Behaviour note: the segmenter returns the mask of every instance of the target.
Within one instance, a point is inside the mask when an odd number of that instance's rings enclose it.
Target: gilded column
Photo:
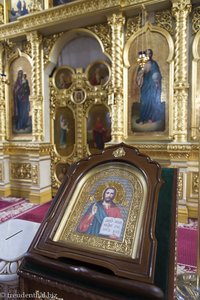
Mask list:
[[[0,78],[1,82],[0,80],[0,141],[4,141],[6,138],[6,115],[5,90],[5,85],[3,82],[3,78]],[[3,70],[3,66],[4,52],[4,48],[2,44],[0,44],[0,71],[2,74]]]
[[[81,105],[77,105],[76,113],[78,122],[77,121],[76,136],[77,141],[76,146],[76,155],[78,159],[80,159],[84,156],[83,145],[83,135],[84,137],[83,130],[82,122],[83,118],[83,110]]]
[[[43,133],[43,99],[42,95],[41,76],[41,57],[40,44],[42,40],[42,38],[37,31],[36,31],[29,33],[27,39],[31,42],[32,60],[33,61],[32,68],[32,93],[33,113],[32,112],[33,120],[33,140],[36,141],[43,141],[44,138]]]
[[[0,5],[0,24],[3,24],[4,22],[4,7],[1,3]]]
[[[112,142],[118,142],[122,141],[123,137],[123,98],[123,27],[125,19],[121,14],[114,14],[108,19],[108,23],[111,27],[112,33],[112,93],[113,97],[112,104]]]
[[[188,103],[188,90],[189,88],[187,72],[188,68],[187,63],[187,31],[188,15],[191,10],[191,0],[172,0],[173,7],[172,8],[172,12],[176,20],[175,43],[175,61],[174,84],[174,100],[173,129],[173,133],[174,141],[179,142],[187,142],[187,131],[188,115],[187,111]]]

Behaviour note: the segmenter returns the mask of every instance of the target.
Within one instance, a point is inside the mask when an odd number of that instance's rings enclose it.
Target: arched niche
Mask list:
[[[76,68],[83,68],[85,73],[87,68],[87,67],[96,61],[106,61],[107,64],[111,65],[111,60],[109,56],[105,51],[102,41],[99,39],[97,35],[86,29],[74,29],[64,33],[57,39],[50,52],[49,57],[49,61],[45,64],[44,73],[44,83],[43,90],[45,102],[45,113],[48,117],[45,118],[45,127],[50,128],[50,104],[49,106],[50,98],[50,94],[49,77],[56,73],[56,70],[65,66],[66,66],[75,71]]]
[[[105,53],[103,45],[100,39],[95,34],[90,31],[86,29],[75,29],[70,31],[63,34],[56,42],[51,51],[50,56],[50,61],[53,62],[56,67],[67,65],[75,69],[77,68],[81,68],[85,69],[88,65],[97,60],[103,60],[109,63],[111,62],[109,55]]]
[[[97,60],[101,60],[109,62],[109,60],[107,56],[103,53],[99,43],[94,37],[90,36],[81,36],[75,38],[68,43],[62,50],[58,58],[58,66],[67,65],[75,69],[79,68],[83,68],[84,70],[92,63]]]

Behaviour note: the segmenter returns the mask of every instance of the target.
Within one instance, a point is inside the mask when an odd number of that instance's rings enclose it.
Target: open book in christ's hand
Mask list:
[[[105,217],[102,223],[99,233],[100,235],[104,235],[113,237],[120,238],[121,233],[122,231],[123,223],[123,219],[121,218]]]

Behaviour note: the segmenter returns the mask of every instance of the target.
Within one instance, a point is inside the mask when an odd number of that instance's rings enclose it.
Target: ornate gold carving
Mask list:
[[[19,35],[21,35],[23,31],[23,24],[19,22],[12,22],[14,23],[10,23],[9,26],[1,27],[0,30],[0,39],[2,39],[9,38],[10,36],[15,34],[16,32]]]
[[[60,185],[60,181],[58,181],[56,174],[56,165],[61,164],[69,164],[69,165],[79,160],[76,153],[74,151],[72,156],[64,159],[58,155],[54,147],[52,147],[51,152],[51,184],[53,189],[56,190],[58,189]],[[87,152],[83,152],[85,157],[87,154]],[[84,147],[83,148],[84,150]]]
[[[36,97],[30,97],[30,100],[32,100],[33,106],[33,116],[34,114],[33,123],[33,140],[36,141],[43,141],[44,137],[43,130],[43,99],[44,98],[35,96]]]
[[[32,168],[32,183],[34,184],[38,184],[39,180],[38,179],[38,174],[39,174],[38,170],[38,166],[37,165],[33,165]]]
[[[19,142],[21,143],[12,142],[12,144],[6,143],[3,146],[3,150],[5,154],[10,155],[16,155],[16,154],[24,156],[26,155],[33,156],[45,156],[50,155],[51,149],[52,146],[49,144],[39,144],[35,143],[33,144],[29,143],[25,143]]]
[[[178,184],[177,188],[178,200],[182,200],[183,198],[183,174],[182,172],[178,172]]]
[[[111,32],[110,27],[106,24],[98,24],[100,25],[96,25],[87,27],[87,29],[95,33],[99,38],[103,44],[106,54],[107,52],[110,56],[111,54],[111,38],[110,40]]]
[[[55,43],[57,39],[63,35],[63,32],[60,33],[51,35],[47,37],[43,37],[43,54],[44,64],[45,64],[49,61],[49,57],[51,50]]]
[[[199,159],[199,145],[198,144],[194,145],[196,144],[192,145],[191,146],[191,157],[190,155],[191,160],[198,161]]]
[[[122,55],[123,49],[122,38],[123,26],[125,21],[124,17],[120,14],[114,14],[108,19],[108,23],[111,27],[112,31],[112,76],[111,80],[112,86],[113,102],[112,125],[113,134],[112,135],[112,140],[115,142],[120,142],[123,138],[123,64]]]
[[[40,53],[40,44],[42,40],[42,38],[40,34],[36,31],[34,31],[26,35],[28,40],[31,44],[32,50],[31,48],[33,61],[32,72],[32,94],[33,96],[37,95],[41,95],[41,72]]]
[[[70,164],[80,159],[88,154],[88,148],[86,144],[85,133],[85,126],[83,126],[84,120],[90,106],[98,101],[98,103],[106,103],[107,99],[107,87],[95,87],[88,85],[86,75],[80,67],[80,69],[76,69],[76,73],[72,77],[72,86],[68,89],[58,90],[54,85],[53,79],[49,79],[51,98],[51,103],[50,108],[52,119],[56,119],[56,112],[62,107],[69,107],[73,111],[76,122],[75,135],[76,133],[76,141],[74,149],[72,155],[66,159],[61,158],[57,151],[55,144],[51,154],[51,169],[52,185],[54,189],[58,188],[60,184],[58,181],[56,174],[56,168],[58,163],[66,163]],[[74,100],[74,94],[76,90],[83,90],[86,96],[84,100],[79,103]],[[52,140],[54,140],[54,136],[52,136]]]
[[[171,12],[168,10],[164,10],[166,11],[163,11],[155,13],[155,24],[160,27],[165,29],[166,30],[171,34],[175,33],[173,32],[173,28],[172,16]]]
[[[175,145],[169,144],[167,148],[169,153],[170,158],[173,160],[182,160],[186,161],[190,158],[191,152],[191,147],[190,145],[186,145],[174,144]]]
[[[121,148],[119,148],[113,152],[113,156],[116,157],[121,157],[126,155],[125,151],[124,150],[122,146]]]
[[[109,83],[105,86],[92,86],[88,83],[87,78],[87,74],[83,72],[82,68],[78,68],[72,77],[72,84],[70,88],[66,89],[57,89],[55,85],[54,78],[49,80],[50,92],[50,107],[51,117],[54,121],[56,117],[56,112],[62,107],[69,107],[73,111],[76,124],[75,133],[76,137],[76,141],[73,153],[69,157],[65,158],[61,158],[59,153],[57,152],[56,145],[52,148],[51,161],[52,162],[51,169],[52,185],[54,189],[57,189],[60,184],[55,173],[58,163],[66,163],[70,164],[76,161],[89,154],[89,150],[87,145],[87,141],[85,135],[85,126],[83,126],[87,115],[90,108],[95,103],[103,103],[107,106]],[[84,100],[80,102],[76,102],[74,98],[76,90],[81,90],[84,92],[85,96]],[[54,140],[54,134],[52,130],[52,140]]]
[[[70,21],[71,18],[79,17],[80,15],[87,14],[91,12],[97,13],[99,11],[108,9],[114,6],[119,6],[121,1],[122,0],[104,0],[100,1],[86,0],[84,1],[76,1],[71,5],[59,6],[54,9],[40,11],[39,13],[29,14],[29,18],[19,19],[18,18],[18,22],[14,22],[4,26],[3,28],[0,28],[0,39],[5,38],[11,35],[18,36],[22,34],[22,32],[26,32],[34,30],[47,24],[47,23],[52,24],[60,23],[60,22],[68,20]]]
[[[200,173],[194,172],[192,174],[192,194],[195,195],[195,194],[198,195],[199,193],[199,174]]]
[[[97,88],[91,87],[93,88],[86,87],[87,89],[87,102],[86,100],[83,104],[83,110],[84,114],[86,114],[88,110],[88,109],[91,105],[95,103],[96,104],[104,103],[106,106],[108,102],[108,87],[101,87]]]
[[[128,19],[126,27],[126,40],[128,40],[133,34],[137,32],[141,25],[141,19],[138,15],[137,17],[129,19]]]
[[[57,190],[59,188],[60,184],[56,179],[55,168],[56,164],[61,161],[61,157],[60,157],[56,154],[54,149],[53,148],[52,146],[51,153],[51,182],[52,188]],[[65,163],[64,161],[63,163]]]
[[[144,0],[123,0],[123,6],[133,5],[138,4],[136,5],[140,4],[144,4]]]
[[[154,145],[155,144],[151,144],[147,143],[149,144],[130,144],[133,146],[137,148],[140,152],[144,153],[148,156],[157,160],[159,156],[159,159],[163,159],[165,160],[169,159],[169,154],[167,150],[167,145],[162,144],[158,144]]]
[[[31,164],[29,163],[11,163],[11,177],[12,179],[23,180],[31,181],[32,175],[31,168]]]
[[[175,13],[186,12],[186,13],[190,11],[192,6],[191,5],[191,0],[171,0],[171,1],[173,5],[173,9],[172,7],[173,13]]]
[[[176,31],[175,36],[176,40],[175,45],[175,81],[176,83],[182,85],[183,87],[186,82],[187,84],[187,66],[186,62],[187,58],[186,51],[187,47],[187,17],[190,11],[191,11],[191,7],[190,0],[173,0],[173,5],[172,12],[176,19]]]
[[[50,113],[53,115],[55,115],[55,112],[56,104],[59,98],[57,98],[57,94],[58,94],[56,91],[55,87],[54,87],[51,79],[49,80],[50,92]]]
[[[173,136],[175,140],[184,142],[186,140],[187,136],[187,116],[188,116],[187,112],[188,90],[184,89],[180,89],[175,86],[174,89],[174,101],[176,104],[174,107],[173,123],[174,127],[174,132]]]
[[[3,24],[4,22],[4,7],[1,3],[0,5],[0,24]]]
[[[83,149],[82,145],[84,144],[84,133],[82,123],[83,122],[79,121],[77,124],[76,135],[77,139],[76,148],[76,156],[81,159],[83,156]],[[83,111],[81,106],[77,105],[76,115],[77,119],[78,120],[83,120]]]
[[[87,102],[86,100],[83,104],[83,113],[86,114],[90,106],[94,104],[94,103],[96,104],[105,103],[103,104],[107,105],[108,100],[108,93],[105,88],[104,90],[103,87],[101,91],[101,89],[89,89],[89,91],[87,93]]]
[[[64,107],[68,106],[71,107],[71,108],[74,112],[76,108],[76,104],[72,101],[72,95],[73,89],[71,88],[66,91],[67,90],[57,90],[53,84],[52,79],[49,80],[50,92],[50,111],[53,117],[55,116],[56,110],[56,109],[60,107]]]
[[[25,53],[30,57],[32,57],[32,50],[31,43],[28,41],[24,41],[26,42],[22,42],[22,52]]]
[[[187,141],[187,110],[188,106],[187,102],[188,96],[188,80],[187,75],[188,71],[187,66],[187,17],[191,9],[191,5],[189,0],[173,0],[173,5],[172,12],[176,19],[175,44],[175,74],[174,78],[175,82],[174,87],[174,114],[173,118],[174,130],[174,140],[176,141],[183,142]]]
[[[11,60],[14,56],[18,55],[19,51],[19,48],[17,44],[5,39],[2,43],[2,45],[4,48],[4,59],[6,60],[5,64],[6,62],[7,64],[7,60]]]
[[[192,23],[192,28],[194,33],[197,33],[200,29],[200,7],[198,7],[193,10]]]
[[[198,160],[199,154],[199,148],[198,144],[194,145],[189,144],[183,145],[185,144],[153,144],[147,143],[149,144],[143,143],[138,144],[131,143],[130,145],[137,148],[140,152],[144,153],[154,159],[159,160],[157,159],[166,161],[171,159],[175,161],[178,160],[182,159],[187,161],[191,161]]]
[[[43,130],[43,99],[42,95],[41,76],[41,66],[40,59],[41,55],[40,54],[40,44],[42,40],[41,35],[37,32],[35,31],[28,34],[26,38],[30,41],[32,48],[32,56],[33,60],[32,69],[32,96],[30,97],[32,101],[33,105],[33,140],[36,141],[43,141],[44,137]]]

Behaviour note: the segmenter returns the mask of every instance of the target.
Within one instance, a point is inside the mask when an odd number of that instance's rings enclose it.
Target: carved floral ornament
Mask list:
[[[123,148],[121,148],[123,147],[119,148],[113,152],[114,157],[122,157],[126,155],[126,154]]]
[[[12,177],[13,179],[22,180],[26,180],[30,181],[32,177],[31,168],[31,164],[29,163],[12,163],[11,166],[11,171]]]
[[[191,5],[191,1],[189,0],[172,0],[173,7],[172,9],[173,13],[182,12],[182,13],[184,12],[188,12],[190,11],[192,6]]]
[[[198,7],[194,9],[193,13],[192,24],[193,32],[196,33],[200,30],[200,7]]]

